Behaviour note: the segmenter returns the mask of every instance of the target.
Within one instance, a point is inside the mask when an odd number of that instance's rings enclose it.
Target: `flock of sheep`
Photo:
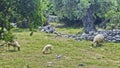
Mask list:
[[[102,34],[99,34],[95,36],[93,40],[91,45],[92,47],[97,46],[95,47],[100,46],[100,43],[103,42],[104,38],[104,36]],[[16,47],[19,52],[20,50],[20,46],[18,42],[19,41],[15,41],[15,40],[11,42],[6,42],[0,45],[1,46],[7,45],[7,46],[9,50],[11,45],[12,46],[16,49]],[[47,44],[46,47],[45,45],[42,51],[43,54],[51,54],[52,52],[53,46],[51,44]]]
[[[101,34],[99,34],[95,36],[93,40],[91,45],[92,47],[96,47],[101,46],[101,42],[105,41],[104,40],[104,36]],[[50,44],[49,44],[45,46],[44,47],[42,51],[43,55],[44,54],[52,53],[53,46]]]

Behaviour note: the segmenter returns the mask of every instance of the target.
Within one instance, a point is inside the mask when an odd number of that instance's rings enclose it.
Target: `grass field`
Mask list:
[[[68,39],[60,37],[56,37],[56,39],[54,34],[48,34],[41,32],[38,31],[33,34],[33,36],[29,36],[29,33],[31,33],[27,30],[21,30],[17,32],[14,31],[14,35],[16,36],[16,40],[20,43],[21,47],[21,51],[13,51],[15,50],[11,47],[12,48],[8,51],[5,49],[8,47],[4,47],[4,51],[1,47],[0,54],[0,68],[120,68],[120,43],[112,43],[104,42],[102,47],[99,47],[91,49],[89,45],[92,42],[83,40],[81,41],[76,41],[72,39]],[[53,46],[53,53],[51,54],[43,55],[42,52],[42,48],[48,44],[52,44]],[[56,59],[56,54],[61,55],[61,59],[59,60]],[[69,34],[69,30],[68,29],[64,29],[64,31],[67,30]],[[77,30],[79,29],[74,29],[75,30],[73,31]],[[72,30],[74,30],[73,29],[69,29]],[[60,30],[62,29],[57,29]],[[72,32],[74,33],[76,32]],[[70,32],[71,34],[71,31]]]

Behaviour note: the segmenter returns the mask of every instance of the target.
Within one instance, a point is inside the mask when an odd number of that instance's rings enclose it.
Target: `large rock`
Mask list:
[[[48,22],[58,22],[58,16],[53,15],[49,15],[48,18]]]
[[[43,32],[50,33],[54,33],[55,32],[55,28],[50,25],[49,25],[42,27],[38,27],[39,30]]]

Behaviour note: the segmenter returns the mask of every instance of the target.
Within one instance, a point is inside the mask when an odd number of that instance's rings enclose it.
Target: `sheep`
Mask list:
[[[96,46],[99,46],[100,43],[104,41],[104,36],[101,34],[97,34],[94,38],[92,44],[93,47],[95,42]]]
[[[15,41],[9,42],[7,43],[8,47],[9,50],[10,46],[14,46],[13,47],[18,49],[19,52],[20,50],[20,46],[18,42],[14,40]]]
[[[42,51],[43,54],[48,54],[52,53],[53,46],[51,44],[47,44],[46,47],[45,45]],[[49,50],[49,51],[48,52],[48,50]]]

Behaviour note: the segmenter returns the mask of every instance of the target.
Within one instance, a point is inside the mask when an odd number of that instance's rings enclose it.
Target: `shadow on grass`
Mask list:
[[[71,26],[67,25],[58,25],[54,27],[59,28],[72,28],[77,29],[81,27],[82,26],[70,25]]]
[[[8,50],[8,52],[18,52],[15,50]]]
[[[71,24],[65,23],[57,23],[57,24],[53,26],[56,28],[72,28],[77,29],[81,27],[82,27],[81,23],[75,23]]]

